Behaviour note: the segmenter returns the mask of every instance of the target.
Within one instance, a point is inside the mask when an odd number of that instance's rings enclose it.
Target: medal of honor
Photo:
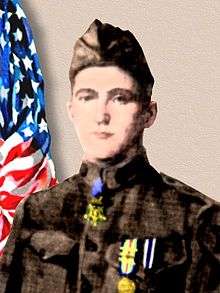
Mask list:
[[[106,218],[104,214],[102,201],[102,197],[98,197],[100,198],[95,198],[91,200],[87,207],[86,212],[85,216],[84,214],[84,219],[92,225],[95,226],[99,223],[106,221]]]
[[[101,178],[97,178],[93,183],[91,190],[91,193],[93,197],[90,201],[87,207],[86,212],[84,216],[84,219],[93,226],[98,226],[96,225],[103,222],[107,219],[105,215],[104,214],[104,209],[102,199],[103,197],[99,195],[102,193],[104,184],[103,183],[101,180]]]

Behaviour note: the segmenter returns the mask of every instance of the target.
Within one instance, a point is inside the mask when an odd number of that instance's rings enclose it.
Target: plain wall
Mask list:
[[[55,164],[57,177],[61,181],[78,171],[81,161],[82,151],[73,127],[69,121],[66,112],[66,102],[70,95],[70,87],[68,79],[68,73],[72,52],[73,45],[76,39],[83,34],[93,20],[97,18],[104,22],[108,22],[125,29],[129,29],[138,39],[143,49],[156,82],[153,91],[153,98],[158,104],[158,117],[154,125],[145,132],[144,142],[150,162],[157,170],[179,179],[215,199],[220,200],[220,100],[219,96],[220,88],[220,0],[188,0],[182,1],[160,0],[140,1],[122,0],[118,1],[84,0],[23,0],[22,6],[30,21],[45,80],[46,107],[47,119],[52,137],[51,153]]]

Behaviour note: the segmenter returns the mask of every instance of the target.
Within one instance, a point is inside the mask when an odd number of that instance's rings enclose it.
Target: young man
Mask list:
[[[154,122],[157,111],[156,103],[150,100],[154,81],[142,50],[134,36],[129,32],[95,20],[84,35],[76,42],[70,72],[72,96],[67,106],[69,115],[74,124],[84,152],[83,160],[79,173],[67,179],[59,185],[31,196],[18,207],[12,232],[1,261],[0,292],[161,292],[179,293],[184,292],[219,292],[219,208],[217,203],[175,179],[159,173],[149,164],[142,141],[144,129],[150,127]]]

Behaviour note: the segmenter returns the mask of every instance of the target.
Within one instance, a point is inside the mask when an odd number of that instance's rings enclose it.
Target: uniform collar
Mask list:
[[[134,180],[143,175],[144,171],[149,168],[149,163],[147,157],[145,148],[141,147],[138,152],[134,157],[124,160],[117,164],[111,165],[100,165],[87,161],[83,161],[80,168],[79,172],[86,182],[88,184],[91,186],[98,177],[100,177],[107,187],[107,188],[112,189],[118,188],[122,185],[126,184]]]

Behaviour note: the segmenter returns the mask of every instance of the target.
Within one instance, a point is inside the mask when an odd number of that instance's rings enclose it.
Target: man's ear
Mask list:
[[[72,103],[71,98],[68,102],[67,100],[66,107],[66,108],[68,115],[68,116],[72,123],[73,122],[74,122],[73,106]]]
[[[144,128],[148,128],[152,126],[156,118],[157,114],[157,103],[154,101],[150,101],[150,102],[147,107],[147,109],[143,109],[144,115]]]

